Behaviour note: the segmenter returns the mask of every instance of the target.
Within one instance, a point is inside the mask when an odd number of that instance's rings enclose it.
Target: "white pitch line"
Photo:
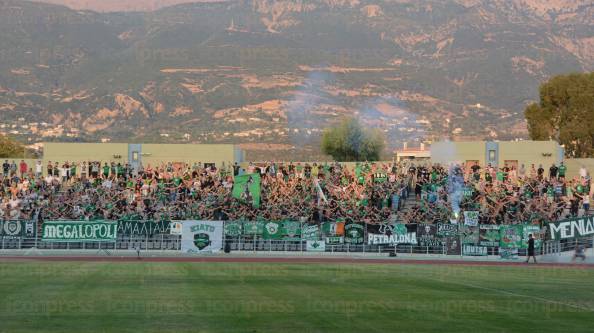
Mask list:
[[[573,304],[552,300],[536,296],[526,295],[504,290],[492,288],[471,284],[445,280],[429,278],[426,279],[437,281],[440,282],[444,282],[472,288],[486,290],[508,295],[516,297],[520,297],[529,298],[540,301],[548,303],[556,304],[565,306],[581,310],[586,310],[590,312],[594,312],[594,309],[587,307],[580,306]]]

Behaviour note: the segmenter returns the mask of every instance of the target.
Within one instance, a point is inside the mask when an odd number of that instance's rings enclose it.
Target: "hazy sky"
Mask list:
[[[64,5],[74,9],[92,10],[101,12],[116,11],[150,11],[173,5],[184,3],[199,2],[219,2],[225,0],[35,0],[33,1]]]

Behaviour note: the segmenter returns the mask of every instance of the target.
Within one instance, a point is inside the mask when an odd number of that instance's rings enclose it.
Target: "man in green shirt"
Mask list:
[[[563,162],[561,162],[560,166],[558,168],[558,178],[561,179],[565,179],[567,167],[565,166]]]
[[[106,162],[103,167],[103,174],[104,178],[108,178],[110,170],[110,168],[108,164]]]
[[[490,172],[486,172],[485,175],[485,179],[487,183],[491,183],[492,181],[492,177]]]

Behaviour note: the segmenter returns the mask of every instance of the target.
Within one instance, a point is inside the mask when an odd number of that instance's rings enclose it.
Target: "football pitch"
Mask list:
[[[594,323],[594,269],[569,267],[509,266],[334,264],[250,263],[160,263],[138,262],[0,262],[0,332],[286,332],[520,332],[592,332]]]

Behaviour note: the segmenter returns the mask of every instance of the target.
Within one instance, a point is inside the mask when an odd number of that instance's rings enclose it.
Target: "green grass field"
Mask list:
[[[196,263],[76,263],[29,262],[25,263],[0,263],[0,332],[309,332],[397,332],[401,331],[478,332],[591,332],[594,328],[594,269],[528,267],[486,267],[419,265],[242,264]]]

